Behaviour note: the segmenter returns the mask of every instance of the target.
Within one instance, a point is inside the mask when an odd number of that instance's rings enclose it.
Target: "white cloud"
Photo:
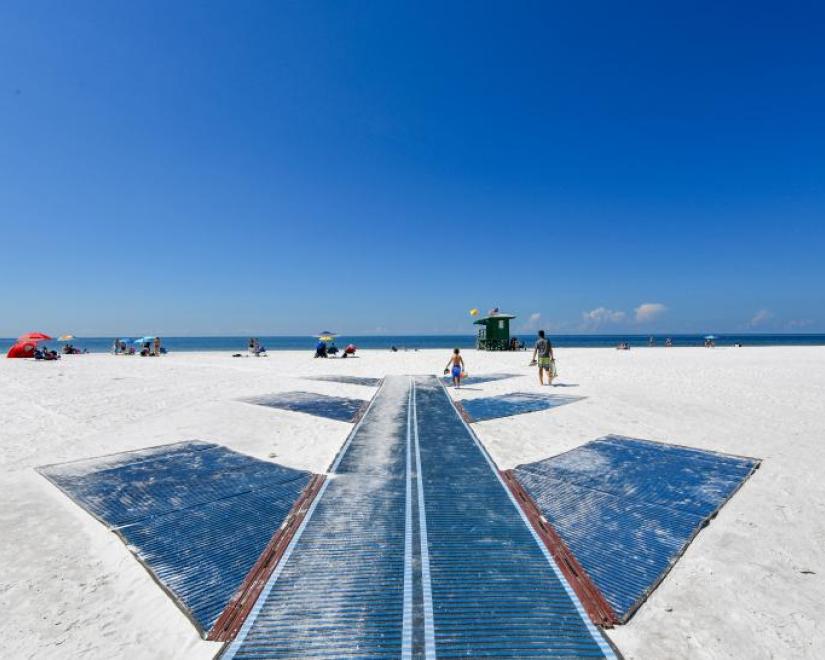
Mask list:
[[[635,321],[638,323],[645,323],[653,321],[660,317],[667,309],[667,307],[660,303],[644,303],[635,308]]]
[[[626,320],[627,317],[624,311],[611,310],[604,307],[600,307],[587,312],[583,312],[582,316],[584,328],[596,328],[606,324],[615,323],[619,323]]]
[[[522,331],[533,331],[538,329],[541,324],[542,316],[540,312],[537,312],[530,314],[527,320],[523,323],[522,327]]]
[[[748,328],[753,328],[765,325],[769,321],[773,318],[773,314],[769,310],[765,309],[761,309],[755,314],[747,324]]]

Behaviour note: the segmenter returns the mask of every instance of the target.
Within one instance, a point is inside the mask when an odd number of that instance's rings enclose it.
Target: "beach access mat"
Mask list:
[[[203,635],[209,631],[290,511],[311,478],[311,474],[253,458],[212,443],[189,441],[62,464],[41,467],[37,470],[79,505],[120,536],[130,549],[196,624]]]
[[[354,420],[367,402],[361,399],[348,398],[298,391],[292,391],[241,399],[246,403],[310,414],[336,420],[350,422]]]
[[[666,575],[698,532],[737,490],[759,465],[760,460],[617,436],[607,436],[555,457],[516,467],[512,472],[612,609],[613,622],[625,622]]]
[[[290,547],[267,582],[261,596],[234,641],[224,649],[223,658],[433,658],[616,657],[610,646],[588,618],[468,426],[463,422],[437,378],[388,376],[347,440]]]
[[[490,373],[492,374],[473,375],[462,378],[461,383],[463,385],[467,385],[480,384],[488,382],[493,382],[515,377],[520,374],[502,373]],[[452,382],[452,378],[449,374],[443,377],[444,382],[449,384]]]
[[[584,398],[579,396],[559,394],[522,393],[511,393],[502,395],[461,400],[460,405],[469,416],[472,421],[480,421],[516,415],[550,409],[578,401]]]
[[[327,382],[335,382],[373,387],[377,387],[381,383],[381,378],[364,377],[341,375],[323,375],[321,376],[309,377],[308,380],[313,380]]]

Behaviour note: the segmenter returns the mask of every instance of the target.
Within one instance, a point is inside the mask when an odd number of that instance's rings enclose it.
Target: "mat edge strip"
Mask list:
[[[282,524],[272,537],[206,636],[207,640],[224,642],[232,640],[240,629],[269,578],[277,566],[326,479],[324,475],[313,474]]]
[[[538,506],[516,477],[512,469],[500,470],[500,475],[511,492],[534,529],[545,545],[568,582],[574,590],[594,625],[604,628],[611,628],[620,622],[618,617],[601,592],[564,542],[551,523],[544,518]]]

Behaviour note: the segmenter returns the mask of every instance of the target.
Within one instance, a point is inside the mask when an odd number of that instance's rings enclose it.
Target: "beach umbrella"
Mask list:
[[[139,338],[135,339],[133,343],[139,344],[153,341],[155,338],[155,336],[144,336]]]
[[[40,332],[31,332],[20,336],[17,341],[20,342],[32,340],[33,341],[37,341],[50,340],[54,338],[44,333]]]
[[[7,358],[22,358],[33,357],[36,347],[39,342],[46,341],[46,339],[26,339],[24,340],[18,340],[9,350],[7,354]]]
[[[704,339],[709,340],[713,340],[717,339],[717,336],[715,335],[708,335],[704,337]]]
[[[65,334],[67,335],[62,335],[56,340],[60,342],[65,342],[74,340],[75,338],[74,336],[70,334]]]
[[[337,333],[326,330],[320,332],[317,336],[320,341],[327,342],[333,341],[337,334]]]

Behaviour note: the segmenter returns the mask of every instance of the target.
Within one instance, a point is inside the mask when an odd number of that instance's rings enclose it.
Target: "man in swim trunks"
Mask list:
[[[451,373],[453,384],[456,388],[460,387],[460,380],[464,371],[464,364],[463,359],[460,354],[460,350],[455,347],[453,354],[444,370],[444,374]]]
[[[555,370],[553,350],[550,340],[546,338],[544,330],[538,330],[538,339],[535,346],[533,355],[532,362],[538,364],[538,376],[540,385],[544,385],[544,378],[543,380],[544,371],[547,371],[548,380],[547,384],[552,386],[552,381],[555,375]]]

